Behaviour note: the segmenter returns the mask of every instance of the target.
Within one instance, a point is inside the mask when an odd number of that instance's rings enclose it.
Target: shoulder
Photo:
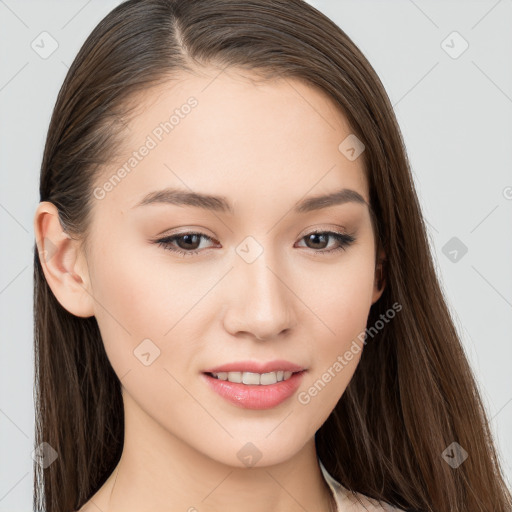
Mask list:
[[[338,484],[338,485],[334,490],[338,505],[338,509],[341,511],[354,512],[406,512],[400,509],[386,503],[380,502],[376,500],[359,493],[353,493],[342,486]]]
[[[322,473],[334,496],[337,504],[338,511],[357,512],[405,512],[405,511],[388,504],[368,497],[360,493],[350,491],[331,476],[321,462],[319,461]]]

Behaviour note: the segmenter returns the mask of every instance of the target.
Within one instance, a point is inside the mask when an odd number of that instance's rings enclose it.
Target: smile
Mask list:
[[[291,398],[297,392],[306,370],[293,372],[280,370],[265,373],[241,372],[232,371],[228,372],[204,372],[202,376],[209,388],[221,397],[237,407],[248,409],[270,409],[277,406]]]
[[[275,384],[275,383],[287,380],[292,376],[293,372],[289,371],[280,370],[266,373],[242,372],[228,372],[210,373],[211,376],[220,380],[236,383],[242,383],[248,385],[262,385],[260,386]]]

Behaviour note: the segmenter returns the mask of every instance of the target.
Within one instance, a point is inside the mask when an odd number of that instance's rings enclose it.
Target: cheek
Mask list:
[[[170,310],[167,315],[161,313],[166,304],[162,301],[162,284],[153,268],[136,252],[118,242],[109,244],[108,248],[102,251],[94,261],[91,274],[95,304],[95,313],[107,354],[118,375],[125,373],[134,366],[135,359],[134,350],[146,339],[153,340],[156,347],[161,346],[162,334],[170,328],[172,319]]]
[[[207,280],[199,282],[197,274],[187,265],[171,265],[165,250],[149,244],[130,247],[125,236],[124,240],[118,240],[100,253],[92,266],[91,278],[93,283],[96,316],[107,355],[115,371],[120,377],[133,369],[148,371],[149,367],[164,367],[173,372],[177,369],[190,366],[197,351],[196,338],[200,340],[199,330],[211,320],[207,316],[208,299],[202,300],[214,283]],[[172,346],[172,351],[167,349]]]
[[[149,243],[142,245],[140,241],[131,244],[120,240],[110,244],[108,250],[104,252],[101,261],[96,259],[92,278],[94,283],[94,295],[105,308],[98,307],[98,312],[104,324],[117,323],[133,334],[146,336],[150,334],[160,337],[172,326],[184,305],[184,296],[191,287],[184,284],[180,278],[180,273],[175,271],[161,261],[155,261],[155,255],[159,257],[159,248]]]
[[[306,297],[305,303],[315,314],[317,318],[319,339],[324,340],[325,346],[323,353],[332,355],[333,351],[341,350],[365,329],[368,316],[371,305],[374,279],[374,263],[370,253],[365,253],[361,251],[350,256],[331,267],[322,269],[316,268],[315,272],[303,273],[307,278],[301,280],[301,297]]]
[[[318,333],[314,338],[315,346],[313,364],[304,381],[297,398],[298,402],[304,409],[304,417],[313,432],[318,426],[318,421],[324,422],[329,416],[348,386],[358,366],[363,350],[364,332],[369,310],[365,299],[358,302],[351,296],[347,303],[336,301],[336,307],[330,307],[324,311],[325,323],[329,323],[330,331],[323,330],[323,334]]]
[[[311,341],[315,348],[314,357],[314,365],[305,380],[298,398],[299,403],[325,420],[344,392],[356,369],[362,354],[364,337],[368,316],[370,310],[374,276],[372,258],[369,254],[360,254],[339,264],[337,270],[331,269],[323,276],[317,272],[311,282],[303,281],[302,286],[308,287],[307,304],[316,316],[313,323],[315,326],[310,335]]]

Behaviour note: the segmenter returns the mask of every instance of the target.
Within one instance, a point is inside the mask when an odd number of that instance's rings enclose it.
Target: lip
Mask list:
[[[302,367],[287,361],[278,360],[265,363],[260,363],[252,361],[246,361],[234,363],[230,363],[207,370],[201,376],[212,390],[232,404],[240,408],[257,410],[270,409],[279,405],[292,396],[297,390],[301,383],[306,370]],[[290,371],[294,373],[289,379],[268,385],[249,385],[241,383],[234,383],[218,379],[208,374],[235,371],[243,372],[266,373],[279,370]]]
[[[274,360],[266,362],[248,361],[242,361],[229,363],[205,370],[204,373],[236,372],[237,371],[241,372],[264,373],[272,372],[282,370],[284,371],[299,372],[306,369],[303,367],[285,360]]]

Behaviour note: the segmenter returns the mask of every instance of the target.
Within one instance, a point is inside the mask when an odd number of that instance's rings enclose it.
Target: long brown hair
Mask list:
[[[427,235],[400,130],[384,87],[364,55],[336,24],[302,0],[129,0],[111,11],[90,34],[71,65],[58,96],[49,127],[40,175],[40,200],[55,203],[63,228],[74,238],[86,239],[93,199],[93,184],[103,165],[111,160],[140,92],[202,65],[231,66],[259,73],[263,78],[290,77],[315,85],[334,100],[365,147],[363,155],[378,239],[386,251],[386,286],[382,297],[371,307],[368,324],[373,325],[396,303],[403,305],[401,311],[366,343],[359,365],[343,396],[315,436],[318,455],[331,475],[349,489],[406,509],[459,512],[505,512],[511,510],[512,498],[504,480],[479,391],[447,307],[433,265]],[[34,249],[34,273],[36,445],[47,441],[59,456],[46,470],[34,463],[34,510],[68,512],[79,509],[102,485],[120,460],[125,433],[120,380],[108,361],[95,317],[81,318],[68,313],[55,298],[44,277],[36,245]],[[470,455],[455,469],[441,455],[455,441]]]

